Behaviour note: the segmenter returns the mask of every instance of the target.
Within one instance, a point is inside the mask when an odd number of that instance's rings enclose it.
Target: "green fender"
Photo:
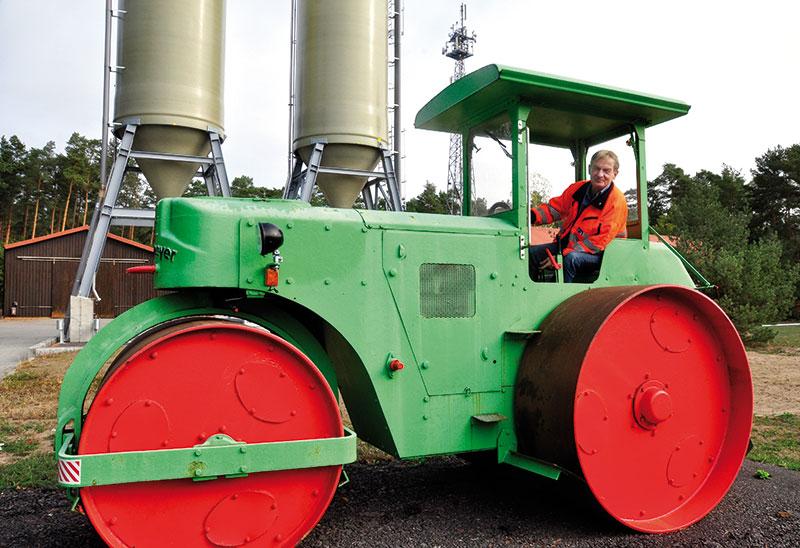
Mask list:
[[[268,329],[302,351],[319,369],[338,398],[336,373],[333,366],[318,340],[294,317],[279,306],[279,301],[263,301],[266,306],[249,307],[248,312],[243,312],[237,305],[228,303],[243,303],[242,299],[235,297],[228,301],[232,294],[203,290],[188,290],[149,300],[123,313],[98,332],[79,353],[65,374],[60,390],[55,441],[56,454],[60,451],[67,435],[72,432],[66,428],[71,424],[76,446],[81,434],[83,404],[92,383],[108,360],[124,345],[141,333],[164,322],[183,317],[205,315],[219,315],[246,320]]]

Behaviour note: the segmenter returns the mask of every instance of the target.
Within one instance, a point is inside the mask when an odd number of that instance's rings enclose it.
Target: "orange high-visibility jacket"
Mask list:
[[[615,238],[627,238],[626,224],[628,213],[627,203],[623,194],[612,182],[609,190],[594,198],[579,214],[578,210],[591,185],[591,181],[578,181],[567,188],[562,195],[553,198],[547,203],[531,209],[533,225],[550,223],[563,220],[561,227],[555,241],[561,241],[562,254],[566,255],[574,250],[595,254],[599,253]]]

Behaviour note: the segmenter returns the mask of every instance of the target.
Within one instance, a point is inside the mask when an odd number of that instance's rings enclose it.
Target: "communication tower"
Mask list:
[[[442,51],[443,55],[455,60],[454,72],[451,83],[459,79],[465,75],[465,69],[464,60],[473,55],[473,46],[476,39],[475,33],[469,34],[465,24],[466,18],[466,4],[462,3],[460,7],[460,23],[455,23],[451,28],[448,41]],[[463,187],[462,166],[462,134],[451,134],[450,141],[447,192],[449,213],[454,214],[460,214],[462,210],[462,191]]]

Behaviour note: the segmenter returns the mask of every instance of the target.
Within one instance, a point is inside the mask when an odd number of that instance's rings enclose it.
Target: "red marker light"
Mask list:
[[[265,275],[265,285],[269,287],[274,287],[278,285],[279,279],[279,272],[277,268],[271,268],[267,267]]]

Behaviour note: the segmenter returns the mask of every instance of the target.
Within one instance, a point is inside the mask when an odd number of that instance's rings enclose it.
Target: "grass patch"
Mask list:
[[[57,487],[57,469],[56,458],[53,452],[36,451],[25,458],[19,459],[8,465],[0,466],[0,488],[34,488]]]
[[[776,332],[775,338],[770,342],[774,345],[783,346],[793,346],[800,347],[800,325],[794,325],[792,326],[779,326],[769,328]]]
[[[47,487],[57,487],[56,461],[53,449],[53,440],[57,417],[57,403],[62,379],[67,368],[74,358],[74,353],[42,357],[20,364],[16,372],[0,380],[0,462],[0,488]]]
[[[768,417],[754,417],[752,439],[754,446],[748,457],[752,460],[772,464],[794,470],[800,471],[800,417],[789,413]]]

